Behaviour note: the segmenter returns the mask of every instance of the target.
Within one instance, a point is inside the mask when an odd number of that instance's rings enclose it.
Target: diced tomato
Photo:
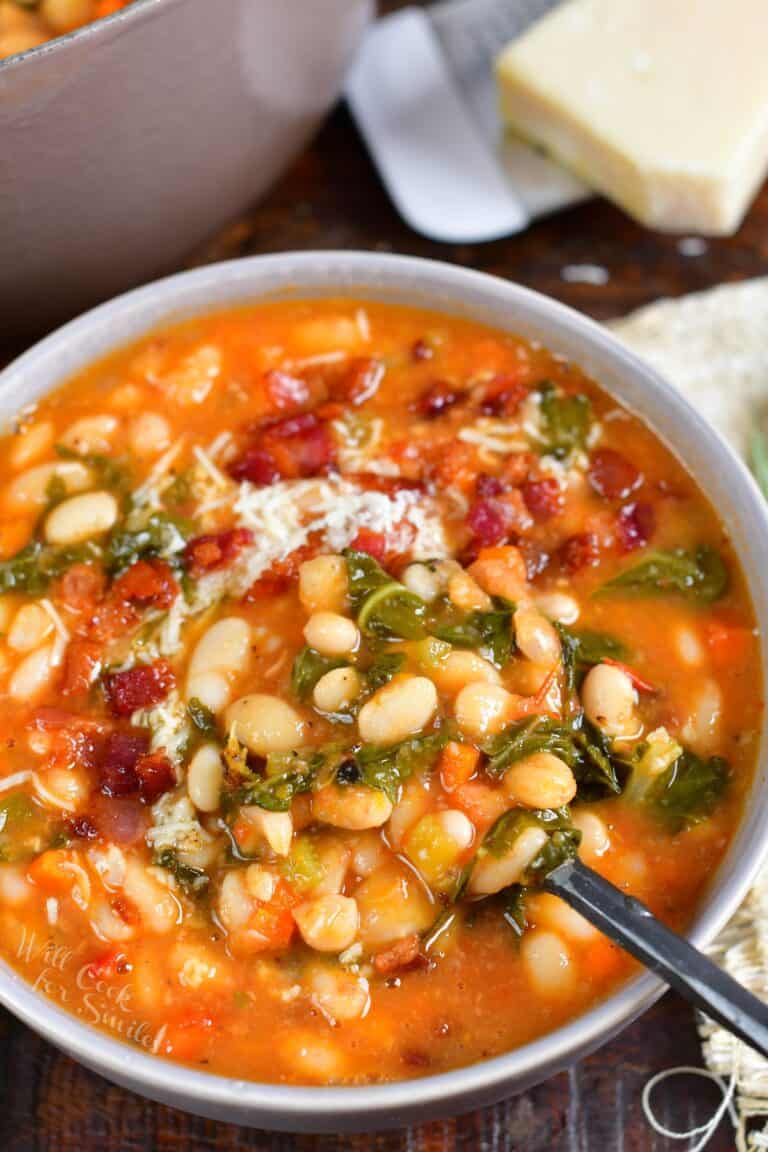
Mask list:
[[[631,551],[645,546],[651,538],[656,526],[656,516],[653,505],[643,502],[629,504],[622,507],[618,515],[617,528],[617,534],[619,545],[623,551]]]
[[[351,550],[367,553],[380,563],[384,562],[388,552],[387,538],[384,534],[363,528],[357,534],[350,544]]]
[[[423,417],[430,420],[440,418],[466,398],[466,393],[449,382],[444,380],[436,380],[431,383],[418,398],[414,406],[416,411]]]
[[[138,779],[141,796],[148,803],[153,803],[159,796],[175,787],[176,779],[173,767],[167,756],[161,752],[156,752],[140,756],[136,762],[135,769]]]
[[[144,732],[137,730],[132,732],[119,731],[111,732],[106,738],[99,754],[97,766],[100,791],[106,795],[113,797],[136,795],[140,789],[140,781],[137,771],[137,764],[140,758],[148,753],[149,741],[148,735]]]
[[[546,521],[561,513],[564,506],[564,495],[559,483],[554,477],[545,477],[538,480],[526,480],[522,486],[522,493],[526,506],[537,521]]]
[[[82,640],[72,640],[67,647],[64,659],[63,672],[60,688],[63,695],[83,695],[87,693],[98,676],[101,665],[101,646],[94,641]]]
[[[164,699],[175,685],[176,681],[173,671],[167,661],[159,660],[152,664],[136,666],[127,670],[111,674],[106,679],[106,693],[112,713],[119,716],[129,715],[139,709],[152,706]]]
[[[652,694],[656,692],[655,686],[650,682],[639,675],[634,669],[622,662],[604,656],[602,663],[615,667],[622,671],[631,681],[637,691],[643,693]]]
[[[744,627],[731,625],[719,620],[712,620],[705,625],[705,641],[714,663],[721,668],[737,668],[745,664],[754,646],[754,633]]]
[[[97,606],[88,624],[88,637],[100,643],[107,643],[131,630],[137,626],[140,618],[136,608],[126,600],[110,596]]]
[[[477,496],[481,499],[487,499],[499,496],[504,490],[504,484],[500,477],[491,475],[487,473],[479,473],[476,479],[475,488]]]
[[[477,769],[480,759],[480,753],[475,747],[455,741],[449,741],[441,753],[439,764],[440,777],[443,788],[449,792],[468,781],[474,774]]]
[[[466,492],[474,487],[478,470],[478,458],[476,448],[457,439],[446,444],[441,444],[435,453],[431,468],[435,484],[438,489],[451,486]]]
[[[242,549],[253,543],[253,534],[249,529],[239,528],[214,535],[204,535],[193,539],[188,542],[185,549],[185,560],[190,572],[196,574],[216,570],[231,565]]]
[[[587,478],[593,490],[606,499],[614,500],[625,499],[643,483],[643,476],[633,463],[622,454],[612,449],[599,449],[592,454],[587,472]]]
[[[591,567],[599,564],[600,554],[599,538],[592,531],[573,535],[564,541],[560,548],[560,559],[563,566],[569,573],[575,573],[586,567]]]
[[[472,821],[480,835],[498,819],[509,807],[509,801],[502,789],[494,788],[479,780],[470,780],[453,791],[451,799]]]
[[[117,579],[111,589],[111,599],[120,600],[146,608],[168,609],[179,594],[179,586],[169,565],[160,559],[138,560]]]

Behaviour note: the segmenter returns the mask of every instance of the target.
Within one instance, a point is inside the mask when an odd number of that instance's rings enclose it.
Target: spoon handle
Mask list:
[[[768,1058],[768,1005],[748,991],[684,939],[661,923],[643,903],[621,891],[578,859],[559,865],[544,880],[543,887],[563,900],[692,1003],[755,1050]]]

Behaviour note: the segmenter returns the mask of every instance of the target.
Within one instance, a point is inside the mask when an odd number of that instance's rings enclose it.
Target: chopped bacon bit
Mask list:
[[[529,392],[529,385],[509,374],[500,374],[479,386],[476,393],[476,397],[481,411],[484,415],[495,417],[509,416],[515,413]]]
[[[110,598],[98,606],[89,622],[88,629],[88,634],[93,641],[108,642],[132,629],[139,623],[139,616],[135,608],[125,600]]]
[[[386,535],[363,528],[357,534],[350,544],[352,550],[364,552],[371,556],[380,563],[383,563],[388,551]]]
[[[280,440],[291,439],[302,436],[317,427],[318,421],[316,415],[311,413],[300,414],[268,422],[262,426],[262,430],[271,438],[275,438]]]
[[[419,480],[398,475],[392,476],[369,472],[351,473],[347,472],[344,478],[368,491],[376,491],[390,494],[406,490],[413,491],[423,490],[424,484]]]
[[[524,482],[521,489],[524,501],[528,509],[537,521],[546,521],[561,513],[564,506],[564,496],[559,483],[554,477],[546,477],[539,480],[528,480]]]
[[[164,699],[175,685],[176,681],[173,671],[167,661],[160,660],[148,665],[139,665],[127,670],[111,674],[106,680],[106,693],[112,713],[119,716],[129,715],[139,709],[152,706]]]
[[[434,356],[434,349],[423,339],[417,339],[411,347],[411,357],[414,362],[421,362],[431,360]]]
[[[333,400],[345,402],[359,407],[376,394],[385,374],[385,366],[381,360],[368,357],[361,357],[350,360],[342,377],[331,384],[331,395]]]
[[[280,471],[271,453],[265,449],[253,445],[246,448],[242,455],[235,460],[228,468],[229,475],[238,482],[246,481],[259,486],[266,486],[277,482],[281,477]]]
[[[609,665],[618,669],[624,673],[630,680],[637,691],[642,693],[653,694],[657,693],[654,685],[642,677],[634,670],[629,666],[622,662],[604,656],[602,663]]]
[[[111,599],[137,605],[142,608],[150,607],[167,610],[179,594],[179,587],[168,564],[158,559],[139,560],[116,580],[111,590]]]
[[[607,448],[598,450],[592,454],[587,474],[590,485],[600,496],[610,500],[625,499],[642,484],[643,478],[639,470],[622,454],[612,449]]]
[[[520,540],[518,546],[523,556],[527,579],[531,582],[548,567],[551,557],[545,548],[531,540],[525,538]]]
[[[102,721],[79,713],[69,712],[63,709],[48,706],[38,708],[32,716],[31,721],[35,728],[45,731],[55,731],[68,728],[74,732],[97,732],[104,729],[105,725]]]
[[[482,498],[486,498],[498,496],[503,490],[504,486],[500,478],[486,473],[478,474],[475,487],[478,497]]]
[[[436,380],[419,396],[414,408],[426,419],[435,419],[440,417],[464,400],[466,394],[446,380]]]
[[[487,547],[499,544],[507,537],[507,530],[505,518],[501,509],[496,501],[490,500],[477,500],[471,505],[467,517],[467,523],[476,542],[482,547]]]
[[[393,972],[407,970],[426,964],[426,960],[421,951],[421,940],[418,934],[414,933],[397,941],[389,948],[375,955],[373,959],[373,965],[376,972],[382,975],[387,975]]]
[[[626,504],[620,511],[618,517],[618,541],[622,551],[633,551],[646,545],[654,533],[656,525],[656,515],[652,505],[644,502]]]
[[[184,555],[189,571],[195,575],[228,566],[234,561],[242,549],[252,544],[254,540],[253,534],[249,529],[240,528],[214,535],[202,535],[187,542]]]
[[[72,836],[78,839],[83,839],[90,840],[97,839],[99,835],[98,829],[91,819],[85,815],[78,815],[67,820],[68,827]]]
[[[454,486],[465,492],[474,488],[477,471],[477,452],[474,447],[457,439],[446,444],[440,444],[433,466],[433,476],[437,488],[441,489],[448,486]]]
[[[584,568],[597,565],[600,557],[600,547],[599,540],[596,534],[591,532],[584,532],[570,537],[561,545],[560,552],[561,563],[567,571],[574,573]]]
[[[136,769],[137,761],[148,752],[149,739],[146,733],[117,731],[108,735],[102,748],[98,767],[100,791],[110,797],[128,796],[139,792],[140,782]]]
[[[64,659],[63,675],[60,689],[63,695],[83,695],[87,693],[98,676],[101,665],[101,646],[93,641],[83,640],[72,640],[67,647]]]
[[[264,385],[267,396],[277,410],[283,411],[303,408],[310,402],[311,391],[307,381],[286,371],[273,370],[266,373],[264,377]]]
[[[159,796],[175,787],[176,779],[173,767],[167,756],[161,751],[140,756],[136,763],[135,769],[139,782],[141,796],[148,803],[153,803]]]
[[[89,805],[89,816],[97,829],[99,836],[107,841],[123,845],[135,844],[143,840],[147,825],[147,810],[138,797],[138,777],[136,776],[134,792],[130,795],[116,796],[99,793],[92,795]]]
[[[106,586],[106,576],[101,568],[89,563],[78,563],[69,568],[62,576],[59,582],[57,597],[68,606],[83,613],[92,613],[102,596]]]

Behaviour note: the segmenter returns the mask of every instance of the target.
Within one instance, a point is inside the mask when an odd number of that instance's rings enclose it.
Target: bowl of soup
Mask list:
[[[0,299],[7,336],[38,335],[102,299],[177,267],[189,252],[259,198],[304,145],[339,94],[346,69],[373,9],[370,0],[313,0],[309,11],[303,0],[275,4],[265,0],[49,0],[0,0],[0,149],[9,160],[0,171]]]
[[[462,269],[395,256],[333,252],[267,257],[214,266],[160,281],[94,310],[41,342],[0,375],[0,404],[7,421],[0,474],[2,760],[0,764],[0,1001],[45,1037],[108,1078],[161,1101],[227,1121],[314,1132],[390,1127],[491,1102],[533,1084],[606,1041],[661,994],[662,985],[540,885],[546,870],[575,854],[702,946],[735,910],[760,862],[766,839],[762,670],[768,602],[765,507],[744,466],[681,397],[593,322],[524,288]]]

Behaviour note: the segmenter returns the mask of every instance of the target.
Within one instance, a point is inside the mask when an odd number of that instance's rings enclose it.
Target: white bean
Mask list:
[[[55,432],[54,425],[49,421],[42,421],[34,424],[22,426],[14,439],[10,454],[10,461],[12,466],[17,469],[27,467],[49,451],[53,444]]]
[[[435,904],[427,888],[414,872],[403,864],[394,861],[379,868],[358,887],[355,892],[360,918],[359,934],[364,946],[374,950],[379,949],[407,936],[425,931],[434,921],[436,914]]]
[[[229,702],[233,681],[245,672],[249,661],[251,634],[248,622],[239,616],[221,618],[205,632],[194,648],[188,667],[186,693],[188,699],[196,698],[216,714]]]
[[[447,590],[449,599],[464,612],[470,612],[475,610],[486,611],[492,606],[491,598],[479,585],[468,572],[459,569],[450,576]]]
[[[554,627],[539,611],[527,606],[517,608],[513,616],[516,644],[525,657],[537,663],[552,665],[560,659],[561,645],[559,637]]]
[[[436,687],[430,679],[418,676],[399,676],[377,691],[361,708],[358,718],[358,727],[361,738],[364,742],[378,744],[393,744],[423,730],[434,717],[438,704]]]
[[[392,803],[381,790],[353,784],[342,786],[334,784],[320,789],[312,794],[312,812],[316,821],[335,827],[356,831],[379,827],[390,818],[393,808]]]
[[[592,941],[600,935],[599,931],[586,919],[567,905],[562,899],[547,893],[537,893],[526,900],[526,911],[538,929],[543,928],[560,934],[568,940],[572,940],[578,943]]]
[[[576,794],[576,781],[570,766],[550,752],[542,751],[513,763],[504,775],[503,786],[508,797],[515,804],[534,809],[555,809],[566,806]]]
[[[682,729],[682,738],[698,755],[707,755],[717,750],[723,702],[722,692],[717,682],[711,679],[705,679],[698,690],[693,707]]]
[[[49,684],[54,670],[54,645],[48,644],[28,654],[17,666],[11,676],[8,688],[9,696],[16,702],[34,702]]]
[[[432,806],[431,795],[424,780],[416,775],[403,784],[399,798],[393,809],[387,828],[387,839],[394,849],[399,849],[408,831]]]
[[[53,630],[53,621],[47,612],[39,605],[35,603],[29,603],[22,606],[14,617],[9,630],[7,640],[8,646],[16,652],[27,652],[39,647]]]
[[[228,872],[224,875],[219,891],[217,904],[220,917],[223,924],[228,931],[236,931],[246,925],[254,910],[252,899],[247,886],[245,872],[241,869],[236,869]]]
[[[218,809],[224,772],[222,760],[219,749],[214,743],[205,743],[196,751],[188,767],[187,780],[187,788],[190,799],[197,809],[204,812],[213,812]]]
[[[461,731],[476,739],[499,732],[507,724],[511,710],[517,698],[500,685],[483,681],[467,684],[458,694],[454,703],[454,714]]]
[[[698,667],[704,662],[705,652],[702,643],[693,627],[681,626],[675,632],[675,643],[678,655],[682,662],[691,667]]]
[[[322,611],[313,614],[309,619],[304,629],[304,636],[308,645],[320,654],[331,657],[342,656],[353,653],[359,646],[360,636],[357,626],[351,619],[334,612]]]
[[[165,887],[136,859],[128,859],[126,867],[126,873],[123,890],[125,894],[138,909],[143,923],[150,932],[161,934],[171,931],[181,920],[181,909],[173,894]]]
[[[313,691],[313,702],[319,710],[330,713],[337,713],[350,706],[359,696],[361,689],[361,683],[359,675],[354,667],[344,667],[330,670],[319,679]]]
[[[27,902],[34,893],[34,888],[27,879],[23,869],[12,864],[0,865],[0,903],[10,907],[18,907]]]
[[[236,738],[251,751],[258,755],[265,756],[273,752],[287,752],[301,747],[304,740],[305,724],[298,712],[289,704],[278,697],[256,693],[239,698],[228,709],[225,717],[227,729],[233,731]]]
[[[539,610],[549,619],[565,625],[571,625],[578,620],[580,613],[579,604],[573,597],[565,593],[553,592],[540,594],[536,599],[536,604]]]
[[[287,856],[290,851],[293,834],[293,820],[290,812],[274,812],[252,805],[241,809],[241,816],[261,835],[272,850],[279,856]]]
[[[436,599],[441,591],[441,582],[439,576],[424,563],[414,563],[407,566],[402,576],[402,583],[412,592],[421,598],[424,602],[429,603]]]
[[[525,934],[521,942],[520,951],[521,959],[530,984],[538,994],[551,999],[557,999],[568,996],[573,990],[576,978],[575,968],[567,946],[560,936],[553,932],[534,930]]]
[[[52,482],[61,482],[68,494],[79,492],[89,487],[93,480],[92,472],[84,463],[72,460],[55,462],[38,465],[21,473],[10,485],[7,492],[10,503],[20,508],[43,507],[48,501],[48,495]]]
[[[302,903],[293,909],[293,917],[306,944],[317,951],[339,953],[351,945],[357,935],[359,924],[358,908],[354,898],[341,895],[330,895]]]
[[[574,825],[582,834],[579,849],[579,855],[588,863],[593,863],[606,853],[610,847],[611,842],[608,830],[603,820],[594,813],[577,808],[572,814],[572,821]]]
[[[466,684],[482,682],[500,684],[500,676],[493,664],[476,653],[468,650],[454,649],[438,660],[430,670],[431,677],[441,692],[451,695],[461,690]]]
[[[118,502],[113,494],[105,490],[80,494],[70,497],[55,507],[47,517],[44,526],[44,536],[49,543],[59,546],[69,546],[103,534],[113,527],[119,516]]]
[[[304,562],[299,569],[299,597],[304,609],[311,613],[322,611],[343,612],[348,605],[348,580],[347,565],[344,557],[337,555],[323,555]]]
[[[337,968],[315,965],[308,972],[307,985],[312,1003],[332,1024],[362,1018],[367,1014],[370,1006],[370,996],[368,982],[364,977]]]
[[[171,429],[169,423],[162,415],[152,412],[144,412],[135,416],[131,423],[129,431],[129,440],[132,453],[140,457],[149,457],[158,455],[170,446],[171,440]]]
[[[587,717],[607,735],[615,737],[627,737],[633,735],[638,726],[635,715],[636,693],[631,680],[621,669],[607,664],[598,664],[587,673],[581,688],[581,699]]]
[[[490,895],[520,881],[526,869],[535,858],[548,839],[547,834],[542,828],[531,826],[523,830],[503,856],[488,853],[477,858],[469,880],[468,890],[471,895],[478,896]]]
[[[64,433],[61,438],[61,443],[68,448],[81,455],[96,453],[103,454],[109,452],[118,424],[117,418],[107,413],[82,418],[73,423]]]
[[[258,864],[251,864],[245,871],[245,885],[249,894],[255,899],[263,903],[270,903],[276,893],[278,882],[278,878],[274,873]]]

